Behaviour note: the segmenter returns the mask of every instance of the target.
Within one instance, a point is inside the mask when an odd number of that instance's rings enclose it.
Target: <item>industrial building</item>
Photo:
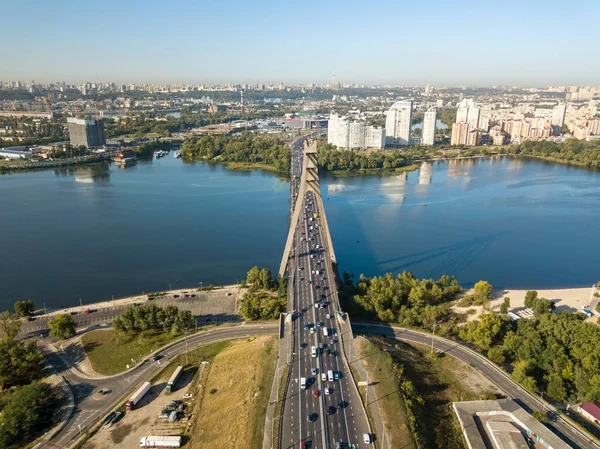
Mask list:
[[[483,400],[459,402],[454,402],[453,407],[469,449],[529,449],[529,442],[534,442],[537,447],[543,447],[549,449],[567,449],[571,447],[549,429],[518,405],[515,401],[507,399],[499,400]]]
[[[70,117],[67,121],[71,145],[75,147],[84,146],[87,148],[104,146],[106,142],[104,128],[104,121],[101,119],[93,119],[89,120]]]

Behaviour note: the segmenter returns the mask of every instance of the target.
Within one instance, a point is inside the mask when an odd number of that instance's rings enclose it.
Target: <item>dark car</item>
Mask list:
[[[308,422],[314,422],[316,421],[318,417],[317,413],[310,413],[307,418],[308,420]]]
[[[327,407],[326,409],[326,413],[327,415],[331,415],[331,414],[335,413],[335,407]]]

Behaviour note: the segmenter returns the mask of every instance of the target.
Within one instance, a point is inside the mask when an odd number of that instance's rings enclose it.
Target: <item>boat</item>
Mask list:
[[[137,162],[137,153],[133,150],[123,150],[116,154],[112,159],[116,164],[124,166],[134,164]]]
[[[162,150],[158,150],[153,153],[154,160],[162,157],[166,155],[167,153],[167,152]]]
[[[181,158],[182,154],[181,155],[181,151],[175,151],[173,155],[174,158],[176,159]]]

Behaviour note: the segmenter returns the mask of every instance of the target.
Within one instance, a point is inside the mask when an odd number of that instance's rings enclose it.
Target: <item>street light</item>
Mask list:
[[[441,320],[438,321],[433,323],[432,328],[432,333],[431,350],[431,355],[433,355],[434,347],[434,346],[435,326],[440,323],[441,323]]]

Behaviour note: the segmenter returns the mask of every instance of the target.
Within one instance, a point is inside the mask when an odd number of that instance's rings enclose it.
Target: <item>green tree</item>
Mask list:
[[[76,323],[72,316],[64,314],[58,314],[47,323],[50,329],[50,335],[56,338],[62,339],[66,339],[72,337],[76,335]]]
[[[483,304],[488,301],[492,290],[492,287],[490,283],[486,281],[480,281],[475,284],[474,288],[474,292],[475,302],[478,304]]]
[[[43,366],[43,356],[41,352],[37,347],[36,342],[32,340],[26,341],[15,340],[13,337],[6,337],[0,340],[0,386],[4,387],[9,386],[15,386],[28,384],[42,376]]]
[[[23,448],[25,443],[32,440],[51,424],[55,413],[56,397],[52,389],[47,383],[35,382],[17,391],[12,397],[2,412],[0,420],[0,447],[5,448],[16,445]]]
[[[0,313],[0,333],[2,337],[16,337],[20,331],[21,327],[21,321],[13,314],[7,311],[5,311]]]
[[[28,316],[32,316],[34,312],[34,303],[32,299],[29,299],[25,301],[16,301],[14,305],[14,309],[17,316],[22,317]]]
[[[503,302],[501,305],[500,309],[500,313],[504,314],[508,313],[508,311],[510,307],[510,298],[508,297],[504,297]]]
[[[487,357],[492,361],[498,364],[501,364],[505,362],[505,357],[503,348],[500,346],[494,346],[488,350]]]
[[[536,291],[528,290],[525,295],[524,302],[525,307],[530,308],[532,308],[534,303],[538,296],[538,292]]]

